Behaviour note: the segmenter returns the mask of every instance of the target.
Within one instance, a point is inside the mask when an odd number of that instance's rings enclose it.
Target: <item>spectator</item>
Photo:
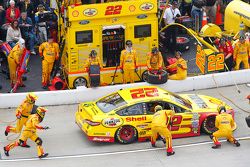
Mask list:
[[[203,12],[203,8],[206,4],[206,0],[193,0],[193,4],[191,12],[191,15],[194,21],[195,30],[197,31],[201,31],[200,30],[202,26]],[[198,21],[198,25],[197,27],[196,21]]]
[[[15,7],[15,2],[14,0],[10,0],[10,6],[6,11],[6,23],[11,23],[15,20],[17,20],[20,16],[20,11],[19,9]]]
[[[209,18],[209,22],[214,23],[215,23],[215,17],[216,19],[215,15],[216,16],[217,5],[216,0],[207,0],[206,7],[205,6],[205,11],[207,15]]]
[[[18,20],[19,25],[21,30],[22,30],[22,34],[25,40],[29,43],[31,54],[36,54],[34,50],[35,41],[35,37],[34,32],[32,26],[32,22],[31,18],[27,17],[27,13],[22,11],[21,16]]]
[[[45,19],[45,15],[43,15],[49,12],[47,11],[45,11],[45,7],[41,4],[39,5],[38,6],[38,11],[35,15],[36,26],[38,27],[39,33],[39,42],[42,43],[46,41],[47,41],[47,24]]]
[[[166,9],[163,16],[165,25],[170,25],[174,23],[175,23],[175,19],[181,15],[179,10],[178,7],[177,9],[178,5],[177,1],[173,1],[172,6]],[[172,54],[173,56],[176,50],[176,27],[174,26],[170,26],[166,29],[165,33],[166,39],[166,46],[170,51]]]
[[[35,9],[33,3],[30,2],[30,0],[23,0],[19,2],[19,8],[22,14],[22,12],[27,12],[27,15],[32,19],[32,23],[36,22],[35,21],[34,19]]]
[[[7,33],[6,40],[12,48],[14,47],[17,42],[18,42],[21,37],[21,33],[20,29],[18,25],[18,21],[16,20],[15,20],[10,24],[12,25],[8,28]]]
[[[180,9],[181,7],[181,14],[182,16],[186,15],[191,16],[192,2],[192,0],[182,0],[181,5]]]
[[[3,32],[3,29],[1,28],[4,23],[5,25],[5,14],[6,16],[4,6],[4,2],[1,0],[0,3],[0,40],[6,39],[5,38],[4,34],[6,34],[4,30]]]

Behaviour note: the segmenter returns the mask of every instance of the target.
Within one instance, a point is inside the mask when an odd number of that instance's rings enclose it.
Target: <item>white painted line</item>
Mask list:
[[[53,156],[41,159],[44,160],[48,160],[63,159],[78,158],[87,157],[104,156],[112,155],[125,154],[143,152],[145,152],[154,151],[167,149],[164,147],[160,147],[162,148],[157,148],[141,149],[137,150],[119,151],[115,152],[97,153],[87,154],[71,155],[57,156]],[[42,160],[38,158],[20,158],[18,159],[0,159],[0,163],[3,162],[18,162],[29,161],[33,161]],[[195,143],[191,144],[187,144],[183,145],[175,146],[172,148],[181,148],[197,146],[202,145],[211,144],[214,142],[210,141],[206,141],[206,142]],[[250,136],[246,137],[243,137],[237,139],[239,140],[249,140],[250,138]],[[220,142],[226,142],[226,140],[220,140]]]

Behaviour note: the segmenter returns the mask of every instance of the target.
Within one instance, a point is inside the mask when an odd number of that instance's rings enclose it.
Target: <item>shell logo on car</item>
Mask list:
[[[75,119],[77,124],[87,136],[89,140],[101,142],[112,142],[117,141],[120,143],[131,143],[137,140],[140,141],[144,141],[150,138],[151,134],[151,123],[154,112],[155,105],[160,105],[167,110],[174,110],[175,114],[171,119],[171,131],[173,138],[196,136],[200,135],[202,132],[210,134],[215,130],[215,118],[218,113],[217,108],[219,104],[224,104],[226,111],[234,117],[234,110],[222,101],[218,99],[209,96],[193,94],[176,94],[155,86],[143,86],[119,90],[92,102],[86,102],[79,104],[78,110],[75,115]],[[171,118],[167,118],[167,122],[169,122]]]

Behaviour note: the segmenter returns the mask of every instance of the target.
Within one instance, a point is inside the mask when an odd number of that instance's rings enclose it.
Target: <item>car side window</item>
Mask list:
[[[184,113],[186,110],[174,104],[170,103],[168,103],[168,104],[171,110],[172,108],[175,112],[176,113]]]
[[[150,101],[152,102],[147,102],[146,105],[147,114],[149,115],[153,115],[155,113],[154,110],[155,106],[159,105],[163,107],[163,109],[171,109],[168,107],[169,108],[165,108],[169,105],[166,105],[166,102],[160,101]]]
[[[144,115],[144,111],[141,102],[140,104],[136,104],[125,108],[118,111],[117,112],[118,115],[122,116],[126,116],[139,115]]]

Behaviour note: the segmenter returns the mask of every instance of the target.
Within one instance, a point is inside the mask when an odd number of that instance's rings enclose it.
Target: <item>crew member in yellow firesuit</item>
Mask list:
[[[100,71],[101,70],[103,66],[102,67],[102,63],[99,56],[97,56],[97,52],[94,50],[93,49],[89,55],[89,58],[87,60],[85,64],[86,68],[86,71],[89,72],[90,66],[95,65],[99,66],[100,67]]]
[[[38,113],[30,115],[26,124],[26,126],[22,133],[21,132],[21,137],[16,141],[11,143],[8,145],[4,147],[4,152],[6,156],[9,156],[9,151],[15,147],[18,146],[22,145],[23,143],[27,141],[27,139],[31,139],[33,141],[37,144],[37,149],[38,157],[41,158],[48,156],[48,153],[44,153],[42,145],[42,139],[36,135],[38,134],[36,133],[37,129],[40,129],[45,130],[50,128],[46,126],[43,126],[45,127],[39,125],[43,120],[45,116],[45,111],[46,113],[47,109],[43,107],[38,107],[36,112]]]
[[[238,146],[239,148],[240,144],[233,136],[233,128],[235,123],[233,119],[231,114],[226,113],[226,108],[223,106],[218,106],[218,109],[219,115],[216,116],[215,125],[216,129],[217,128],[219,129],[210,136],[210,137],[213,141],[215,145],[211,147],[214,149],[218,149],[217,148],[221,147],[221,143],[218,140],[218,138],[226,137],[229,142],[236,145],[237,148]]]
[[[137,73],[137,67],[136,62],[137,64],[136,56],[136,52],[132,47],[132,42],[131,40],[127,40],[126,43],[126,47],[123,51],[122,49],[120,60],[120,65],[121,73],[123,73],[123,83],[127,84],[130,80],[130,83],[134,83],[134,75],[136,71]]]
[[[26,97],[26,99],[20,104],[16,110],[16,115],[17,119],[16,126],[17,127],[7,126],[5,132],[5,136],[7,136],[9,132],[16,133],[20,133],[23,127],[26,123],[28,119],[29,115],[31,115],[31,112],[36,101],[38,97],[33,93],[29,93]],[[21,144],[24,144],[20,146],[24,147],[30,147],[30,146],[26,144],[26,141]]]
[[[243,62],[244,66],[244,69],[249,69],[248,57],[249,55],[249,45],[245,40],[245,36],[241,36],[240,35],[239,40],[235,45],[233,57],[234,57],[234,61],[236,62],[235,69],[235,70],[239,70],[241,62]]]
[[[18,66],[19,66],[20,62],[20,59],[22,54],[25,47],[25,43],[24,39],[20,38],[18,42],[13,48],[10,52],[9,56],[8,54],[8,59],[9,71],[10,75],[11,87],[13,88],[17,81],[17,75],[16,71]],[[20,79],[20,85],[21,87],[25,85],[22,83],[22,79]]]
[[[59,45],[55,42],[53,41],[53,37],[51,36],[48,37],[48,42],[46,42],[42,43],[39,47],[39,53],[42,60],[42,88],[45,89],[49,86],[50,81],[50,77],[53,67],[55,59],[56,61],[59,57]]]
[[[172,116],[175,114],[173,110],[163,110],[161,106],[159,105],[158,104],[155,108],[155,113],[153,116],[151,126],[152,134],[151,139],[151,143],[152,147],[156,147],[155,145],[156,139],[157,141],[158,134],[166,139],[166,146],[167,156],[173,155],[175,152],[173,151],[172,144],[172,136],[168,128],[167,128]]]
[[[159,51],[157,47],[153,47],[151,52],[149,54],[148,52],[147,59],[147,63],[148,71],[153,72],[153,71],[157,71],[157,72],[162,70],[162,67],[163,61],[161,52]]]
[[[175,63],[168,66],[167,69],[176,68],[177,68],[177,73],[169,76],[168,78],[172,80],[182,80],[186,79],[187,75],[187,63],[182,57],[182,53],[178,51],[177,50],[176,55],[177,61]]]

